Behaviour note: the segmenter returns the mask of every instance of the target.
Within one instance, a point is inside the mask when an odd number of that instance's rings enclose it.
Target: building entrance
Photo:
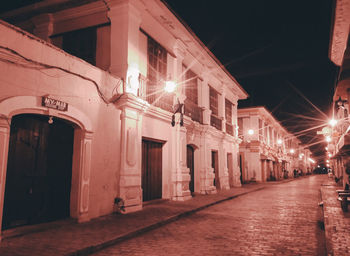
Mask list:
[[[36,224],[66,218],[70,216],[70,198],[72,171],[72,161],[74,129],[69,123],[54,117],[52,123],[48,123],[49,117],[45,116],[28,114],[13,116],[11,124],[6,182],[4,199],[3,218],[2,228],[7,229],[30,224]]]
[[[162,148],[163,144],[158,142],[146,140],[142,140],[142,183],[143,197],[143,201],[147,201],[157,199],[162,199]]]
[[[190,171],[190,175],[191,179],[189,185],[189,190],[192,192],[190,193],[194,193],[194,160],[194,148],[192,146],[188,145],[187,146],[187,167],[188,167]]]

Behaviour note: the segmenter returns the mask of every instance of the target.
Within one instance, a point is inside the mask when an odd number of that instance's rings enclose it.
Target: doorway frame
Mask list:
[[[12,117],[21,114],[35,114],[56,117],[70,122],[74,129],[73,155],[72,164],[72,178],[70,202],[70,217],[76,218],[78,222],[90,221],[89,212],[89,191],[90,181],[91,159],[91,146],[93,138],[93,128],[90,120],[87,115],[75,107],[70,105],[67,111],[63,112],[41,106],[41,97],[33,96],[16,96],[0,101],[0,232],[2,232],[2,221],[4,202],[4,197],[6,182],[7,164],[9,147],[10,129]],[[1,241],[1,233],[0,238]]]

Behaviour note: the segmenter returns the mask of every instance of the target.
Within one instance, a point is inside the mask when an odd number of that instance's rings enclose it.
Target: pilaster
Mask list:
[[[214,194],[217,192],[214,183],[215,174],[211,164],[211,150],[209,142],[210,142],[210,136],[208,133],[208,129],[211,127],[208,125],[203,125],[202,128],[200,139],[200,160],[201,158],[200,167],[200,193],[203,194]]]
[[[142,124],[142,114],[148,104],[132,94],[123,94],[115,104],[117,108],[121,110],[121,144],[120,151],[121,159],[119,181],[119,193],[117,196],[124,199],[125,213],[136,211],[142,209],[141,169],[141,160]]]
[[[141,19],[141,12],[132,4],[130,0],[105,0],[109,7],[108,16],[111,22],[111,58],[110,72],[126,81],[124,86],[125,92],[137,95],[139,71],[139,38]]]
[[[186,144],[187,146],[186,139],[186,128],[180,126],[179,123],[180,114],[176,113],[175,120],[176,125],[172,129],[172,150],[173,154],[172,155],[173,159],[172,160],[172,185],[173,187],[172,200],[179,201],[183,201],[187,200],[191,198],[191,193],[189,189],[189,183],[191,178],[190,175],[190,171],[186,164]]]
[[[7,168],[8,150],[9,145],[10,129],[10,121],[4,116],[0,116],[0,232],[2,229],[2,218],[3,214],[4,198],[5,189],[6,173]],[[0,233],[0,242],[1,240],[1,231]]]

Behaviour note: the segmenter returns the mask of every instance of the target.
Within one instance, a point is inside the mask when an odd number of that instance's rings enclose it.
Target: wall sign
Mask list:
[[[42,99],[42,106],[44,106],[50,108],[56,109],[62,111],[67,111],[68,109],[68,103],[64,102],[58,100],[43,96]]]

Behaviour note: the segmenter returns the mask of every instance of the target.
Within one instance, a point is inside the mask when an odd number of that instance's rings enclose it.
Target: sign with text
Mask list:
[[[58,100],[43,96],[42,99],[42,106],[44,106],[50,108],[56,109],[62,111],[67,111],[68,109],[68,103],[64,102]]]

